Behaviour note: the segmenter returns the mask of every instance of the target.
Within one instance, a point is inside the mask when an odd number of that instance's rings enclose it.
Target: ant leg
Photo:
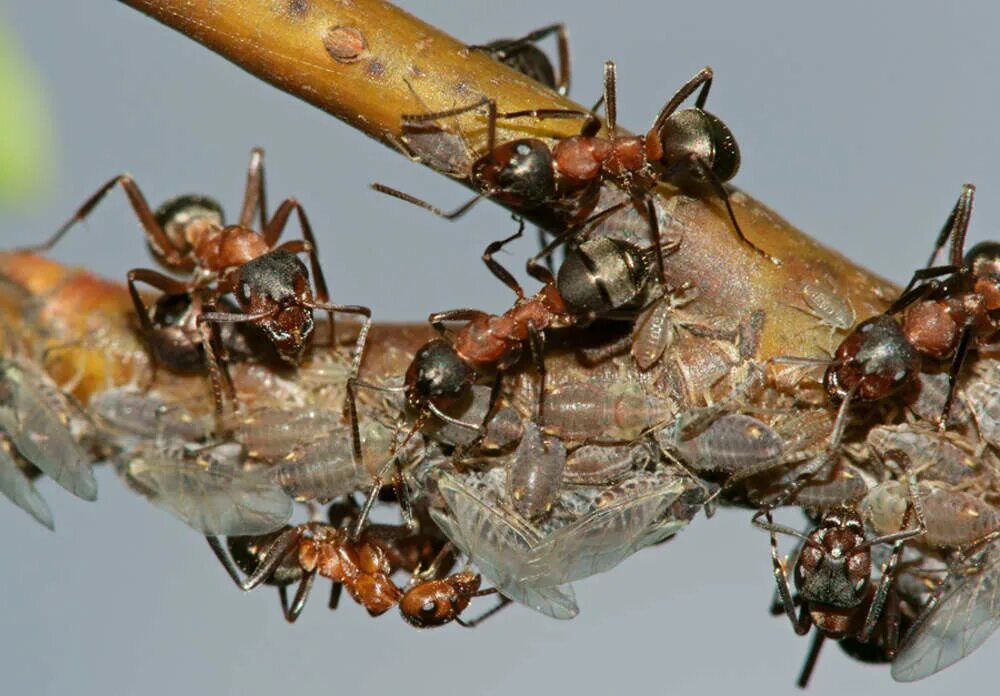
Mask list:
[[[519,300],[524,300],[524,295],[523,290],[512,274],[497,261],[492,256],[501,250],[505,245],[514,240],[520,238],[523,234],[525,224],[523,219],[519,218],[519,228],[515,234],[501,240],[490,243],[486,248],[482,256],[483,261],[494,276],[510,288],[517,296]]]
[[[951,265],[961,267],[963,263],[964,247],[965,238],[971,217],[976,189],[973,184],[964,184],[961,193],[942,228],[935,243],[934,249],[926,265],[931,266],[949,240],[952,239],[950,258]]]
[[[677,164],[687,164],[697,170],[703,179],[707,180],[718,198],[723,202],[735,230],[740,239],[757,253],[762,256],[776,266],[782,265],[780,259],[770,255],[747,238],[739,225],[733,209],[728,191],[715,173],[701,158],[693,154]]]
[[[555,278],[555,272],[554,259],[552,251],[543,254],[548,244],[545,230],[538,226],[536,229],[539,247],[539,251],[538,258],[544,261],[544,266],[548,277]]]
[[[650,130],[658,134],[662,129],[666,121],[689,96],[701,86],[701,91],[696,100],[696,108],[702,109],[707,98],[715,72],[707,66],[696,74],[675,93],[658,114]]]
[[[477,203],[487,195],[483,193],[478,194],[465,203],[461,205],[453,211],[445,211],[430,204],[423,200],[393,188],[377,183],[372,183],[371,188],[379,192],[418,206],[425,209],[438,216],[450,220],[454,220],[462,216]]]
[[[867,613],[864,624],[857,638],[861,642],[868,642],[873,634],[889,594],[898,564],[901,557],[905,540],[923,531],[920,530],[907,530],[908,536],[901,538],[897,535],[891,535],[896,537],[890,557],[882,567],[880,580],[875,595]],[[903,526],[908,525],[912,507],[909,507],[904,515]]]
[[[812,641],[801,671],[797,681],[797,687],[804,689],[807,687],[810,678],[819,656],[820,651],[825,641],[826,637],[821,631],[817,630],[814,634]]]
[[[775,525],[769,508],[762,511],[768,520],[766,524],[760,522],[756,514],[754,520],[754,525],[769,531],[772,563],[772,572],[775,579],[778,594],[785,613],[797,635],[805,635],[811,627],[811,618],[805,606],[796,615],[795,604],[792,597],[791,588],[786,569],[779,555],[777,536],[778,532],[788,533],[803,539],[802,533],[782,525]]]
[[[482,596],[483,593],[493,594],[497,594],[499,598],[498,603],[488,611],[469,621],[465,621],[458,617],[455,618],[456,623],[465,628],[474,628],[486,620],[492,617],[507,606],[512,604],[512,600],[503,595],[495,588],[490,588],[490,590],[481,591],[472,596]]]
[[[489,318],[489,314],[480,310],[464,308],[432,313],[428,318],[429,322],[435,330],[442,334],[447,330],[444,325],[446,322],[473,321],[483,318]]]
[[[665,257],[663,247],[663,241],[656,210],[654,197],[645,194],[646,202],[646,210],[651,240],[657,250],[656,257],[661,287],[666,288],[667,284],[665,269]]]
[[[458,116],[478,109],[484,106],[488,108],[491,101],[488,97],[484,97],[473,103],[458,107],[446,110],[426,112],[419,114],[402,114],[400,117],[401,125],[404,129],[409,123],[420,123]]]
[[[942,266],[916,270],[907,286],[897,299],[892,303],[886,312],[888,314],[894,314],[902,311],[914,303],[939,290],[942,285],[934,278],[961,270],[951,266]],[[919,285],[915,284],[923,280],[930,281]]]
[[[579,224],[561,232],[535,255],[527,261],[527,273],[544,284],[555,282],[554,276],[540,263],[540,259],[548,256],[557,248],[565,244],[581,233],[584,229],[598,225],[613,214],[623,209],[629,202],[625,201],[614,205],[592,216]]]
[[[337,609],[339,605],[339,601],[342,593],[343,584],[339,582],[333,582],[331,589],[330,598],[328,602],[328,608],[332,611]]]
[[[169,295],[173,294],[178,295],[190,293],[190,287],[186,284],[171,277],[150,269],[132,269],[127,274],[127,284],[130,296],[143,333],[146,338],[146,348],[149,354],[152,373],[151,378],[151,384],[155,381],[158,362],[155,349],[152,344],[152,337],[155,330],[149,315],[149,311],[136,287],[136,282],[143,282]]]
[[[533,360],[539,375],[539,390],[537,402],[536,423],[540,424],[543,422],[546,373],[543,351],[544,347],[544,336],[535,326],[533,322],[528,321],[528,331],[529,343]]]
[[[948,373],[948,392],[940,418],[939,429],[943,431],[947,429],[951,410],[957,390],[957,379],[968,353],[971,340],[973,334],[971,321],[963,327],[960,339]]]
[[[610,60],[605,62],[604,69],[604,103],[608,136],[611,141],[613,151],[616,137],[617,125],[616,90],[616,64]]]
[[[251,151],[250,163],[247,172],[247,177],[242,208],[239,218],[239,225],[246,228],[251,228],[254,215],[259,209],[260,217],[260,225],[262,230],[267,226],[267,210],[265,192],[264,166],[263,162],[264,152],[261,147],[254,147]]]
[[[305,605],[316,576],[316,571],[314,570],[305,575],[300,581],[290,607],[287,603],[287,594],[284,587],[279,587],[279,591],[284,617],[288,623],[294,623],[300,615]]]
[[[157,254],[162,255],[168,265],[176,265],[182,261],[181,254],[172,244],[151,210],[140,189],[129,174],[121,174],[108,181],[83,203],[68,221],[63,224],[48,240],[40,244],[20,248],[22,251],[35,252],[49,251],[77,222],[82,222],[113,188],[120,184],[126,194],[151,246]]]
[[[251,591],[272,576],[275,570],[286,558],[299,542],[302,534],[298,527],[285,530],[269,546],[260,563],[246,579],[241,579],[239,570],[216,536],[205,536],[206,541],[233,581],[238,586],[244,591]]]

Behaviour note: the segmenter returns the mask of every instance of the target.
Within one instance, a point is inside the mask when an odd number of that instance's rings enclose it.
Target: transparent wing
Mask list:
[[[12,445],[7,437],[0,435],[0,491],[16,505],[31,515],[40,523],[51,530],[55,529],[51,509],[35,488],[30,479],[20,468],[15,459],[18,455],[12,450]]]
[[[903,644],[892,664],[891,672],[894,680],[904,682],[915,681],[936,673],[957,662],[975,651],[1000,625],[1000,541],[989,545],[982,558],[980,567],[967,573],[952,574],[946,581],[937,601],[926,609],[917,619],[905,637]]]
[[[73,437],[68,420],[69,406],[56,387],[29,371],[10,361],[0,363],[0,429],[6,432],[20,454],[65,489],[84,500],[93,501],[97,496],[97,483],[91,468],[90,458]]]
[[[672,524],[667,514],[668,509],[685,490],[684,480],[676,478],[637,496],[620,499],[611,504],[597,508],[582,518],[552,533],[530,551],[529,575],[534,582],[543,585],[553,585],[576,581],[610,569],[644,546],[666,538],[683,526]]]
[[[156,505],[176,516],[192,528],[205,535],[235,536],[264,534],[280,528],[290,519],[293,509],[292,500],[277,483],[272,482],[257,472],[246,472],[232,464],[216,461],[175,457],[147,448],[132,455],[124,466],[124,472],[128,480],[137,487]]]
[[[452,542],[471,558],[480,571],[505,596],[550,617],[568,620],[580,613],[571,586],[541,586],[533,582],[526,582],[528,556],[539,540],[538,532],[514,516],[502,514],[452,476],[444,473],[437,484],[448,506],[451,516],[432,510],[433,519]]]

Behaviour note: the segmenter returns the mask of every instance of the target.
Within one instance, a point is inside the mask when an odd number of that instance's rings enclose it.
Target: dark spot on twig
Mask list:
[[[367,74],[373,78],[377,78],[381,77],[385,70],[385,67],[383,63],[377,59],[374,58],[368,63]]]
[[[309,12],[309,4],[308,0],[288,0],[287,5],[287,15],[298,18],[304,17]]]
[[[329,29],[323,37],[324,46],[328,54],[337,61],[343,63],[350,63],[358,61],[363,53],[367,48],[367,43],[362,32],[355,26],[336,26]]]

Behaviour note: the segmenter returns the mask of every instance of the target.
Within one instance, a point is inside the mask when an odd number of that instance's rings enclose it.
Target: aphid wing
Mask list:
[[[54,529],[53,517],[49,506],[37,491],[30,479],[18,466],[15,460],[16,453],[11,450],[12,445],[8,442],[6,437],[1,436],[4,441],[0,447],[0,491],[13,503],[28,513],[40,523],[51,530]]]
[[[938,602],[931,611],[922,613],[916,620],[904,639],[903,644],[892,665],[891,673],[894,680],[902,682],[916,681],[936,673],[957,662],[975,651],[1000,625],[1000,543],[992,543],[983,557],[981,570],[968,575],[949,576]]]
[[[554,532],[532,550],[530,562],[534,582],[540,585],[554,585],[575,581],[611,569],[637,550],[657,540],[662,540],[678,529],[662,518],[668,507],[674,503],[684,490],[682,479],[675,479],[638,497],[624,499],[593,511],[582,518]]]
[[[0,429],[6,432],[20,454],[66,490],[85,500],[92,501],[97,498],[97,484],[87,454],[74,439],[68,423],[53,407],[52,402],[63,397],[55,386],[47,383],[23,369],[8,363],[3,371],[4,379],[3,390],[8,396],[0,408]]]
[[[265,534],[280,528],[290,519],[293,511],[292,500],[280,486],[255,473],[245,472],[231,465],[213,463],[206,466],[203,462],[154,456],[145,456],[141,454],[126,465],[126,476],[144,492],[151,502],[174,515],[201,534],[219,536],[236,536]]]
[[[550,617],[561,619],[574,618],[579,612],[572,587],[540,587],[533,583],[525,582],[528,555],[539,540],[539,533],[526,523],[521,523],[514,517],[500,515],[472,491],[452,476],[444,473],[437,484],[449,508],[450,516],[436,510],[431,511],[432,518],[450,540],[472,560],[483,575],[505,596]]]

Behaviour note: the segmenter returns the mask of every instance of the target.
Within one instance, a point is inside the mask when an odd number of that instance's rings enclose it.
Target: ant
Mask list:
[[[127,276],[129,290],[142,330],[152,352],[154,369],[158,362],[177,372],[200,372],[207,363],[218,413],[222,413],[222,371],[205,324],[249,323],[262,331],[283,363],[299,365],[314,333],[313,309],[328,311],[332,344],[335,340],[334,312],[362,315],[366,320],[356,342],[355,365],[359,364],[372,312],[363,306],[330,304],[326,282],[319,262],[316,241],[304,209],[295,198],[284,199],[271,219],[267,215],[262,148],[252,149],[243,204],[237,224],[225,226],[222,208],[215,200],[199,195],[183,195],[169,200],[153,212],[135,182],[129,174],[117,175],[99,188],[49,240],[29,250],[48,251],[77,223],[84,220],[115,186],[121,186],[139,220],[152,255],[167,270],[191,275],[182,281],[151,269],[131,269]],[[304,239],[277,244],[293,210],[299,219]],[[148,308],[135,286],[140,281],[165,293]],[[208,311],[230,294],[234,295],[239,311]],[[307,253],[317,290],[310,288],[309,271],[296,254]],[[261,232],[251,229],[254,213],[259,211]],[[235,401],[235,390],[226,373],[225,382],[230,397]]]
[[[500,113],[494,100],[486,98],[472,104],[450,110],[403,116],[403,128],[487,108],[487,153],[472,162],[468,178],[479,194],[455,210],[448,213],[408,194],[376,183],[374,189],[420,206],[450,220],[461,216],[483,197],[490,197],[519,214],[529,214],[544,227],[557,232],[576,229],[589,218],[598,202],[602,181],[613,181],[638,203],[650,198],[650,191],[661,180],[690,188],[708,184],[725,205],[734,228],[741,241],[773,264],[781,263],[754,244],[741,231],[724,184],[735,176],[740,164],[740,152],[734,136],[721,119],[703,109],[715,73],[707,66],[681,87],[660,111],[647,135],[618,137],[616,119],[616,70],[613,60],[605,63],[604,101],[607,118],[607,137],[597,136],[603,125],[592,110],[588,112],[571,109],[535,109]],[[522,118],[584,118],[580,134],[559,140],[552,148],[540,139],[524,138],[497,144],[496,120]],[[699,89],[695,107],[679,110],[680,105]]]
[[[483,45],[470,45],[468,49],[485,52],[495,60],[530,78],[535,80],[564,96],[568,94],[570,85],[570,65],[568,36],[563,23],[556,23],[535,30],[517,39],[498,39]],[[556,39],[559,69],[557,73],[548,57],[536,44],[553,34]]]
[[[955,381],[974,335],[990,338],[1000,329],[996,313],[1000,308],[1000,243],[988,242],[977,245],[963,257],[965,235],[971,214],[975,187],[967,183],[963,189],[938,238],[928,267],[917,271],[907,288],[886,312],[861,322],[843,339],[830,360],[781,356],[770,360],[782,363],[826,366],[822,383],[829,399],[840,404],[826,451],[800,467],[793,482],[767,507],[772,509],[785,503],[807,483],[809,478],[832,460],[840,446],[851,406],[856,402],[875,403],[896,395],[916,382],[922,370],[923,355],[940,360],[954,354],[949,374],[949,388],[939,425],[941,430],[946,429],[955,392]],[[934,267],[930,265],[951,238],[951,265]],[[742,480],[777,464],[773,461],[743,472],[732,480]],[[766,511],[762,510],[755,515],[755,521]],[[895,315],[905,312],[901,320]]]
[[[797,635],[806,635],[814,625],[817,630],[797,683],[800,688],[806,687],[825,638],[865,645],[878,638],[886,660],[891,660],[898,646],[899,624],[899,602],[893,589],[893,581],[905,541],[924,533],[925,529],[919,505],[914,497],[904,516],[903,527],[908,525],[911,512],[915,511],[920,523],[918,527],[868,539],[861,515],[852,507],[842,506],[825,513],[813,531],[807,534],[774,522],[768,509],[766,523],[756,520],[755,525],[770,532],[772,565],[781,606]],[[798,537],[802,542],[794,564],[794,580],[798,595],[793,598],[787,572],[778,554],[777,532]],[[892,544],[892,553],[882,567],[877,587],[871,583],[872,547],[879,544]],[[795,607],[797,602],[801,606],[797,615]]]
[[[451,552],[448,544],[438,550],[432,539],[420,534],[400,538],[400,528],[389,525],[371,525],[365,529],[360,539],[352,540],[344,523],[351,518],[335,505],[330,508],[331,523],[340,519],[340,526],[321,522],[309,522],[261,536],[227,538],[228,555],[216,537],[206,537],[210,547],[235,583],[246,592],[264,583],[277,586],[284,616],[292,624],[302,613],[316,575],[333,580],[329,608],[336,609],[343,589],[372,616],[379,616],[398,604],[404,620],[418,628],[441,626],[454,620],[464,625],[459,616],[473,597],[495,594],[495,589],[480,590],[481,576],[467,570],[439,579],[432,578],[442,558]],[[408,570],[414,575],[406,588],[399,588],[390,577],[398,570]],[[287,587],[297,582],[298,586],[290,605],[287,596]],[[430,554],[433,558],[426,571],[420,571],[421,562]]]

